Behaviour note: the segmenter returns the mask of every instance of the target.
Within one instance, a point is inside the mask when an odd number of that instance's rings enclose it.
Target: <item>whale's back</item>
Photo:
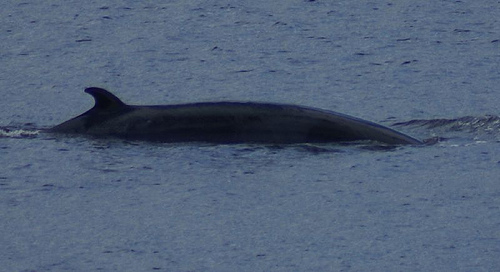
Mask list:
[[[319,143],[349,141],[370,140],[391,144],[420,144],[420,141],[391,129],[371,122],[335,112],[294,105],[245,102],[220,102],[157,106],[134,106],[126,105],[113,95],[105,90],[97,88],[92,88],[85,90],[94,96],[96,104],[92,109],[83,114],[53,128],[50,132],[67,133],[78,133],[102,137],[109,136],[130,139],[169,142],[183,142],[198,141],[218,143]]]

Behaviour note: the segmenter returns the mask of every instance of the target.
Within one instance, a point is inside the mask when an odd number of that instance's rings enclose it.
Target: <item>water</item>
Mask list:
[[[130,2],[54,2],[50,4],[7,1],[1,11],[0,128],[0,262],[4,271],[427,271],[494,271],[500,264],[500,156],[499,94],[500,32],[498,1],[369,2],[365,1],[257,1],[237,3],[226,1],[171,1],[165,4]],[[81,113],[92,106],[92,98],[83,92],[83,87],[104,86],[130,104],[164,104],[201,101],[246,100],[298,104],[333,110],[384,124],[421,139],[438,139],[437,143],[421,147],[381,148],[370,144],[269,146],[253,145],[166,144],[56,137],[39,132]]]

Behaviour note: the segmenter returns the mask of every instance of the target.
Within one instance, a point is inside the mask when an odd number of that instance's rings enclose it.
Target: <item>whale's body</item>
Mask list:
[[[264,103],[240,102],[222,102],[156,106],[136,106],[124,104],[120,99],[104,89],[92,87],[84,90],[95,98],[95,106],[88,111],[47,131],[54,133],[77,134],[91,135],[97,137],[115,137],[134,140],[156,141],[163,142],[190,142],[195,141],[217,143],[271,143],[275,144],[340,142],[369,140],[389,144],[421,144],[421,141],[386,127],[367,121],[335,112],[293,105]]]

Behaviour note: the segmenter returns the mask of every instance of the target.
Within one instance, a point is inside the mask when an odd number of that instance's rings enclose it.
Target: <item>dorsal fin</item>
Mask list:
[[[96,87],[85,88],[85,92],[88,93],[94,97],[95,103],[94,107],[91,109],[100,110],[115,110],[127,106],[121,100],[114,95],[108,91],[104,89]]]

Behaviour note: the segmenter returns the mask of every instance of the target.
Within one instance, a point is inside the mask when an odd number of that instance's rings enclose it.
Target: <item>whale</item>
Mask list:
[[[172,143],[181,142],[203,142],[219,144],[256,143],[265,144],[333,143],[367,141],[391,145],[421,145],[422,141],[387,127],[365,120],[332,111],[290,104],[243,102],[210,102],[164,105],[130,105],[123,102],[109,91],[98,87],[91,87],[83,90],[94,98],[95,104],[91,109],[76,117],[48,129],[47,132],[70,135],[86,135],[99,138],[110,137],[131,140]]]

